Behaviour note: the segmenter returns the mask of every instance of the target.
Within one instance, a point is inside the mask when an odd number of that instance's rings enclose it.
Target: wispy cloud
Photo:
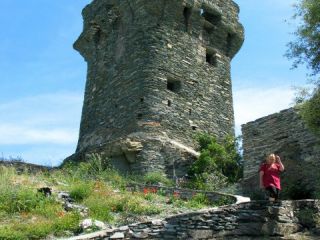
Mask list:
[[[77,134],[76,129],[54,129],[48,130],[35,127],[30,127],[22,126],[22,127],[15,125],[0,125],[0,145],[13,145],[30,144],[49,143],[63,145],[73,143],[75,143],[77,139]]]
[[[0,145],[11,145],[39,143],[68,144],[77,142],[77,140],[82,101],[82,97],[80,94],[70,93],[55,93],[53,94],[41,95],[24,98],[0,104],[0,110],[1,114],[0,123]]]
[[[269,89],[261,88],[256,88],[244,89],[235,91],[234,96],[234,107],[235,115],[236,131],[238,135],[240,132],[240,126],[243,124],[274,113],[287,108],[291,106],[294,96],[294,90],[284,87],[277,88],[273,88]]]

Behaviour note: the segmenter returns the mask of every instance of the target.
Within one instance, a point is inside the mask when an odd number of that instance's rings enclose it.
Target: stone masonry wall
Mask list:
[[[299,201],[284,201],[274,204],[270,204],[265,201],[258,201],[226,206],[219,208],[210,209],[167,217],[163,220],[156,220],[148,222],[133,224],[115,229],[105,230],[101,232],[73,238],[74,240],[79,239],[172,239],[243,239],[247,240],[254,239],[318,239],[320,232],[320,204],[319,200],[303,200]]]
[[[78,145],[74,158],[84,153],[92,151],[104,152],[129,171],[145,172],[156,169],[171,172],[167,167],[169,162],[184,162],[186,166],[198,155],[194,151],[194,134],[199,131],[209,132],[220,138],[233,133],[234,123],[231,88],[230,61],[242,45],[243,39],[243,27],[238,21],[239,8],[232,0],[163,0],[159,1],[141,0],[95,0],[83,10],[84,29],[74,46],[89,63]],[[140,144],[139,149],[131,148],[128,152],[126,146],[120,147],[120,151],[112,150],[104,150],[124,142],[132,142]],[[105,152],[114,152],[111,155]]]
[[[286,169],[280,178],[282,178],[283,198],[295,199],[320,197],[320,181],[319,183],[320,173],[319,171],[320,167],[320,140],[308,130],[303,122],[294,108],[290,108],[282,111],[259,119],[253,122],[250,122],[242,126],[243,139],[244,171],[245,180],[243,184],[248,193],[253,193],[253,189],[258,189],[258,169],[262,161],[264,161],[266,155],[275,152],[279,154]]]

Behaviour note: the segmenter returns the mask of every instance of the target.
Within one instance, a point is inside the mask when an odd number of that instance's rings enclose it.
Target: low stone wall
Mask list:
[[[259,167],[266,155],[274,152],[280,155],[286,170],[281,176],[283,189],[282,194],[283,199],[294,199],[319,198],[320,190],[320,174],[319,170],[320,166],[320,139],[309,131],[297,112],[293,107],[282,111],[256,120],[248,123],[242,126],[243,141],[244,173],[244,180],[243,185],[245,194],[250,194],[250,198],[255,198],[258,193],[259,182],[258,171]]]
[[[257,201],[232,205],[172,216],[161,220],[156,220],[148,222],[133,224],[115,229],[106,230],[83,236],[75,237],[70,239],[74,240],[87,239],[191,239],[259,239],[263,238],[270,239],[294,239],[301,234],[307,239],[317,239],[320,235],[320,200],[302,200],[298,201],[284,201],[272,204],[265,201]]]

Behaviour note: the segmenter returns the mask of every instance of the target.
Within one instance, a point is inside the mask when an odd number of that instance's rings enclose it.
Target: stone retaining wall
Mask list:
[[[305,236],[311,236],[302,239],[317,239],[320,235],[320,200],[302,200],[300,201],[284,201],[272,204],[265,201],[258,201],[245,203],[200,211],[168,217],[163,220],[156,220],[149,222],[133,224],[116,229],[106,230],[84,236],[72,238],[73,240],[80,239],[178,239],[260,239],[264,238],[269,239],[294,239],[301,234]]]

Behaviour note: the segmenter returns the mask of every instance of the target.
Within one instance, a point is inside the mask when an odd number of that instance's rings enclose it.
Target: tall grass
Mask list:
[[[56,190],[68,191],[70,195],[77,203],[86,206],[89,210],[89,215],[87,217],[117,225],[125,221],[129,222],[137,216],[147,216],[157,214],[161,214],[167,210],[168,197],[155,192],[150,193],[130,192],[126,191],[127,184],[132,181],[140,181],[140,183],[155,184],[161,183],[168,186],[172,185],[172,181],[168,180],[163,174],[158,172],[150,173],[144,176],[123,176],[109,166],[108,160],[98,155],[92,155],[88,162],[83,162],[79,164],[66,164],[63,169],[55,170],[48,173],[40,173],[32,175],[28,175],[25,173],[18,175],[13,168],[3,167],[0,166],[0,239],[44,239],[47,235],[62,236],[67,231],[74,233],[80,232],[79,225],[82,218],[78,212],[67,212],[63,209],[62,204],[56,201],[56,196],[46,197],[36,191],[39,186],[47,185],[52,187]],[[208,204],[205,196],[201,195],[196,195],[189,203],[173,196],[170,208],[178,207],[195,209],[203,207]]]
[[[17,175],[13,168],[1,167],[0,168],[0,239],[39,239],[53,233],[57,235],[62,234],[65,230],[78,231],[80,217],[78,213],[65,213],[61,205],[52,197],[48,198],[37,192],[35,186],[23,184],[19,183],[18,179],[28,177],[26,176]]]

